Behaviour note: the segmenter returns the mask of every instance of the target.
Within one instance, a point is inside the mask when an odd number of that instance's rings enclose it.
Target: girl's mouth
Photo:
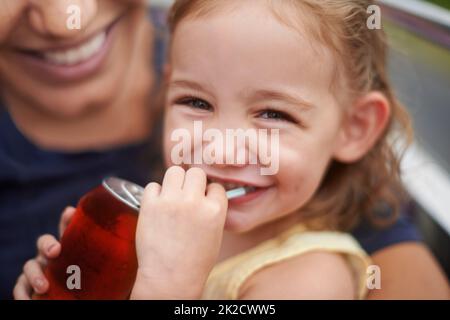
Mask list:
[[[208,183],[218,183],[223,186],[227,193],[227,197],[230,205],[235,205],[242,204],[248,202],[257,198],[270,188],[270,186],[257,186],[252,184],[248,184],[244,182],[230,181],[220,179],[212,177],[208,177]]]

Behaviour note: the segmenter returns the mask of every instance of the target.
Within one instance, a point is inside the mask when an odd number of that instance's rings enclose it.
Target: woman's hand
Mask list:
[[[139,216],[136,237],[136,245],[139,268],[131,299],[195,299],[200,298],[206,280],[217,259],[221,244],[227,208],[227,200],[224,188],[218,184],[207,184],[207,177],[203,170],[198,168],[192,168],[186,171],[180,167],[174,166],[167,170],[162,185],[151,183],[146,187]]]
[[[49,259],[54,259],[58,257],[61,251],[61,246],[58,240],[51,235],[47,234],[40,237],[37,241],[37,245],[38,255],[33,259],[26,262],[23,268],[23,272],[19,277],[14,288],[13,293],[14,299],[19,300],[30,300],[33,293],[42,294],[46,293],[49,287],[49,283],[45,277],[43,270],[47,264]],[[74,213],[75,209],[71,207],[67,207],[64,211],[61,217],[59,225],[59,235],[62,236]]]

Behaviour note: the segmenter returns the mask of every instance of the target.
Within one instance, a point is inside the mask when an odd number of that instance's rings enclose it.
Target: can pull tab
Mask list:
[[[109,177],[104,179],[102,185],[116,198],[127,205],[137,210],[139,210],[144,191],[144,188],[138,185],[120,178],[113,177]]]
[[[138,207],[140,207],[141,202],[143,194],[142,188],[137,186],[136,185],[126,181],[123,181],[121,186],[124,192],[133,203]]]

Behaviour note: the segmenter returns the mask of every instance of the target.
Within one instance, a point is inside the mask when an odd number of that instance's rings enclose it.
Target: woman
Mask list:
[[[145,150],[151,150],[156,158],[159,154],[149,140],[155,117],[148,105],[155,101],[148,96],[155,86],[155,77],[151,67],[153,30],[146,16],[147,10],[143,1],[121,0],[3,0],[0,5],[0,76],[1,98],[9,112],[1,115],[1,135],[0,160],[0,183],[3,187],[0,200],[0,262],[3,270],[0,275],[1,297],[8,298],[12,289],[12,284],[25,260],[32,256],[34,249],[34,239],[45,232],[55,235],[59,213],[65,205],[74,203],[85,192],[99,183],[103,175],[114,174],[143,184],[151,178],[147,175],[149,163],[138,162]],[[428,250],[419,241],[411,224],[404,219],[382,233],[364,226],[354,233],[382,270],[382,290],[372,290],[371,298],[447,298],[446,281]],[[29,298],[33,287],[41,293],[44,289],[41,267],[45,260],[58,254],[55,237],[47,235],[38,240],[39,257],[25,264],[24,273],[18,279],[13,295],[18,299]],[[69,4],[77,4],[83,13],[82,28],[69,31],[66,27],[66,9]],[[71,211],[62,218],[65,223]],[[404,265],[412,266],[406,271]]]
[[[66,1],[54,0],[1,0],[0,6],[0,210],[0,298],[11,298],[14,283],[25,261],[34,255],[36,238],[43,233],[56,233],[61,210],[68,204],[75,205],[80,196],[100,183],[104,176],[115,175],[143,184],[150,179],[149,174],[154,158],[158,156],[157,145],[150,138],[156,114],[154,91],[157,75],[152,65],[154,29],[148,18],[147,7],[139,1],[93,0]],[[81,29],[68,30],[65,22],[72,16],[66,13],[67,5],[78,5],[82,14]]]

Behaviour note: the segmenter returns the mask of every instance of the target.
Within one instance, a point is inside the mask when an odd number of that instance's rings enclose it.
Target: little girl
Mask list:
[[[146,187],[139,218],[136,241],[139,267],[131,299],[363,299],[367,293],[366,276],[369,258],[347,232],[364,215],[381,224],[394,218],[376,215],[379,207],[397,212],[402,190],[399,181],[398,159],[387,139],[393,132],[410,137],[408,117],[393,95],[386,73],[386,46],[383,30],[369,30],[367,8],[374,3],[368,0],[325,1],[307,0],[182,0],[175,3],[170,16],[171,44],[166,75],[166,93],[164,151],[168,169],[161,185],[152,182]],[[176,144],[173,133],[181,129],[194,136],[195,122],[201,122],[204,129],[213,129],[224,134],[231,129],[258,130],[265,129],[272,135],[277,133],[278,169],[273,175],[262,175],[263,162],[216,161],[233,159],[239,148],[261,160],[261,154],[248,143],[236,148],[216,148],[222,143],[212,139],[196,141],[183,150],[182,163],[175,162],[174,151]],[[213,144],[215,161],[187,161]],[[228,201],[224,191],[238,188],[245,190],[242,196]]]
[[[386,138],[393,128],[408,131],[407,116],[394,97],[387,79],[385,62],[386,48],[383,31],[367,29],[367,11],[373,1],[259,0],[247,1],[185,0],[175,2],[170,17],[172,37],[166,77],[167,83],[164,148],[167,165],[173,165],[175,144],[172,133],[181,127],[194,136],[196,121],[202,123],[203,128],[215,128],[224,134],[229,129],[278,129],[279,171],[272,175],[260,175],[262,164],[230,164],[224,161],[234,150],[229,148],[222,152],[214,147],[216,163],[192,165],[192,161],[169,169],[161,186],[155,183],[148,185],[139,220],[137,242],[140,268],[132,298],[294,299],[309,298],[331,299],[363,298],[366,293],[367,257],[352,237],[344,232],[364,214],[373,214],[380,205],[397,208],[399,199],[398,162]],[[224,190],[218,184],[227,189],[245,187],[248,194],[227,203]],[[216,141],[193,142],[184,159],[190,159]],[[256,153],[248,144],[245,151]]]

